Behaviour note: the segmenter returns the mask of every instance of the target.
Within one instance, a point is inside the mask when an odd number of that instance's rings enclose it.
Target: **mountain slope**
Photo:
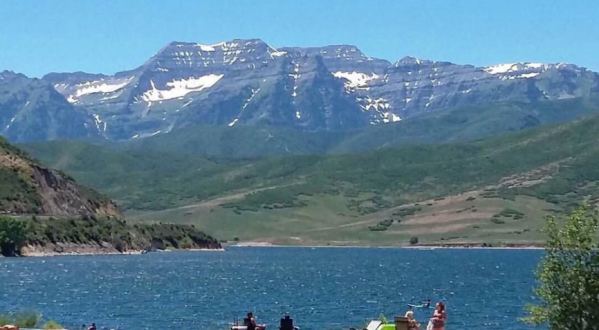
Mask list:
[[[19,74],[6,71],[0,73],[0,134],[13,142],[24,142],[84,138],[97,136],[92,118],[82,109],[77,109],[64,99],[50,84],[38,79],[31,79]]]
[[[81,73],[53,73],[43,77],[77,109],[85,112],[92,118],[99,134],[105,138],[116,140],[136,139],[175,131],[187,127],[207,124],[228,127],[239,125],[266,125],[294,128],[307,131],[339,131],[395,122],[426,113],[468,105],[513,101],[529,103],[546,100],[556,100],[588,96],[599,93],[599,75],[584,68],[569,64],[519,63],[502,64],[485,68],[405,57],[394,63],[366,56],[355,46],[345,45],[305,48],[294,47],[275,49],[259,39],[236,40],[210,45],[173,41],[136,69],[120,72],[112,76]]]
[[[4,139],[0,138],[0,212],[14,214],[80,215],[118,215],[117,207],[110,200],[90,189],[80,186],[69,177],[61,173],[45,167],[32,160],[20,150],[8,144]]]
[[[518,131],[538,126],[559,123],[599,113],[599,98],[593,97],[531,103],[507,102],[479,105],[463,106],[448,110],[425,114],[395,124],[374,126],[363,129],[339,132],[333,131],[308,132],[289,128],[263,125],[241,125],[233,127],[211,126],[202,125],[190,126],[167,134],[129,141],[117,146],[123,150],[152,152],[157,151],[204,157],[213,157],[231,159],[241,159],[304,154],[334,154],[358,152],[397,145],[447,143],[464,142],[514,131]]]

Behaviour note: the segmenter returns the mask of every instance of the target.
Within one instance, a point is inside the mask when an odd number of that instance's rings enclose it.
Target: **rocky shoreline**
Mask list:
[[[62,243],[55,244],[49,244],[45,246],[33,245],[27,245],[21,249],[21,257],[42,257],[65,256],[80,256],[103,255],[141,255],[150,251],[144,250],[133,250],[119,251],[107,243],[103,245],[95,244],[84,244]],[[197,248],[189,249],[167,250],[154,250],[157,252],[184,251],[195,252],[221,252],[226,250],[220,247],[218,248]]]

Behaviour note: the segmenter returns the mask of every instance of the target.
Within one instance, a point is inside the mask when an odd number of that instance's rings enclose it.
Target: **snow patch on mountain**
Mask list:
[[[98,132],[106,132],[107,128],[107,124],[106,122],[101,120],[100,116],[97,114],[93,114],[94,121]]]
[[[7,126],[6,125],[5,131],[9,129],[15,120],[16,119],[16,115],[15,117],[12,117],[12,118]]]
[[[378,74],[373,73],[370,75],[363,73],[354,71],[352,72],[347,72],[338,71],[332,73],[336,78],[345,79],[344,85],[347,90],[362,89],[368,87],[368,82],[375,79],[379,78]]]
[[[484,69],[486,72],[494,75],[510,73],[525,71],[533,71],[539,73],[543,72],[550,68],[553,65],[543,63],[519,62],[509,63],[493,65],[485,68]]]
[[[256,89],[251,89],[252,93],[251,95],[246,101],[242,108],[243,109],[247,108],[247,107],[249,104],[260,90],[260,88]]]
[[[106,81],[103,79],[95,81],[90,81],[80,84],[75,85],[75,91],[69,94],[66,100],[72,103],[76,103],[80,97],[91,94],[102,93],[106,94],[113,93],[122,89],[130,83],[135,77],[133,76],[128,78],[108,81]],[[66,88],[66,84],[65,86],[54,86],[58,90],[61,88]]]
[[[502,80],[515,79],[525,78],[523,79],[532,78],[537,76],[541,73],[537,72],[532,72],[530,73],[525,73],[513,76],[507,76],[507,75],[502,77]]]
[[[517,63],[507,63],[503,64],[499,64],[487,67],[483,70],[491,74],[500,74],[508,72],[514,71],[514,67],[515,67]]]
[[[393,113],[389,112],[386,112],[382,114],[384,123],[396,122],[401,121],[401,118],[397,115]]]
[[[224,43],[225,42],[221,42],[216,44],[210,45],[196,44],[197,47],[200,48],[201,51],[212,52],[216,50],[215,46],[216,47],[219,47],[223,45]]]
[[[289,75],[289,76],[293,77],[294,81],[292,97],[297,97],[298,81],[299,77],[301,77],[301,74],[297,73],[299,72],[300,65],[301,64],[292,62],[294,65],[294,73]]]
[[[379,98],[373,99],[369,97],[366,97],[362,98],[358,98],[358,101],[365,103],[360,105],[365,111],[375,110],[377,111],[390,108],[390,105],[387,100],[383,98]]]
[[[270,54],[271,58],[284,56],[285,55],[288,53],[284,51],[278,51],[277,49],[270,47],[269,48],[268,53]]]
[[[208,75],[197,78],[192,77],[187,79],[174,80],[166,83],[166,87],[171,87],[170,89],[162,90],[157,89],[153,80],[150,79],[151,89],[143,93],[142,99],[147,102],[154,102],[179,98],[193,92],[198,92],[211,87],[215,85],[218,81],[224,77],[223,73],[219,75],[213,74]]]

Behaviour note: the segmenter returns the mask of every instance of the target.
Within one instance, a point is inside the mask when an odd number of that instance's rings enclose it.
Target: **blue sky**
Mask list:
[[[132,0],[118,1],[70,0],[50,1],[0,0],[0,70],[7,69],[38,77],[50,72],[78,71],[110,73],[137,67],[170,41],[187,41],[208,44],[236,38],[261,38],[273,47],[292,46],[317,46],[329,44],[355,44],[367,55],[395,61],[406,55],[433,60],[445,60],[463,64],[486,65],[514,61],[571,62],[599,72],[599,0],[558,1],[546,0],[439,0],[433,1],[369,0],[276,0],[152,1]]]

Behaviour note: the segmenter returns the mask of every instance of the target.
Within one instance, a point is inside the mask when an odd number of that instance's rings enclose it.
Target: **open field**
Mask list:
[[[489,244],[537,242],[542,241],[543,237],[539,232],[545,216],[561,210],[556,206],[533,197],[519,196],[513,201],[499,198],[483,198],[479,190],[436,200],[431,200],[394,207],[363,216],[347,207],[349,201],[346,197],[326,195],[301,198],[308,206],[273,210],[261,209],[255,212],[235,213],[233,209],[223,207],[219,200],[202,203],[192,206],[154,212],[131,212],[126,215],[133,220],[149,220],[193,224],[222,239],[232,241],[236,238],[242,241],[257,241],[288,245],[380,245],[397,246],[408,245],[411,237],[418,237],[420,244],[473,243],[485,243]],[[385,220],[393,220],[392,224],[384,231],[370,229]],[[418,209],[413,215],[400,216],[401,210]],[[515,217],[504,210],[513,210],[523,215]]]

